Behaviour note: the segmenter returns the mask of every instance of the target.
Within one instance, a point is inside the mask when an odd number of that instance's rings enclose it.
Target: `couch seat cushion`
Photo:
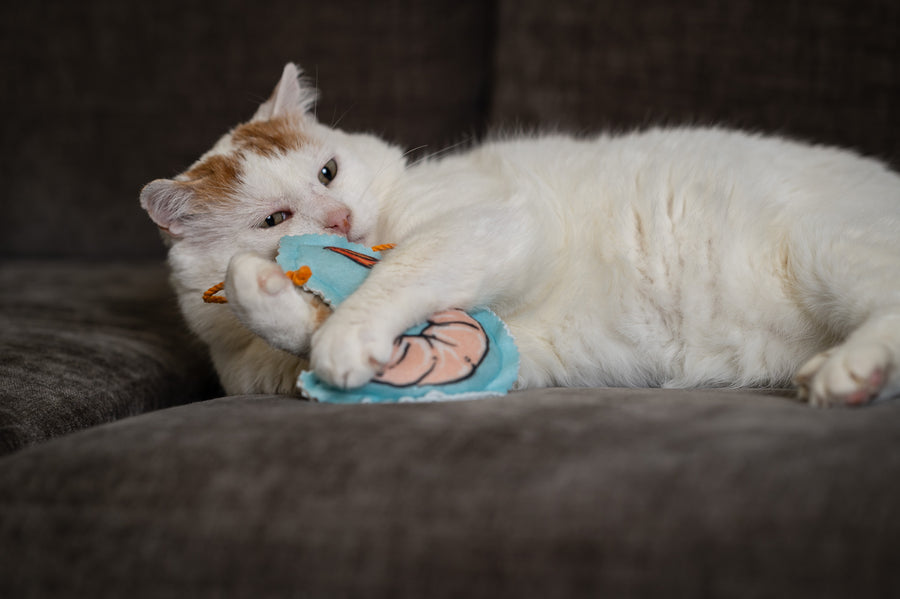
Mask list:
[[[900,402],[856,410],[816,411],[775,394],[739,391],[595,390],[550,389],[516,393],[504,398],[448,403],[392,405],[327,405],[274,396],[224,398],[150,413],[40,444],[0,460],[0,596],[45,595],[64,590],[71,596],[161,597],[284,596],[325,597],[668,597],[695,596],[824,598],[896,595],[900,590],[900,519],[896,516],[900,493]]]
[[[121,418],[210,396],[213,376],[203,349],[188,337],[167,283],[165,267],[158,263],[128,264],[96,264],[22,260],[0,262],[0,454],[65,433]]]

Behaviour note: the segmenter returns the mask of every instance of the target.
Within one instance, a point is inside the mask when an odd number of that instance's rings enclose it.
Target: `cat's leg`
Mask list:
[[[278,264],[257,254],[248,252],[236,254],[229,263],[225,284],[225,292],[231,309],[243,325],[274,347],[296,355],[308,353],[312,332],[330,315],[331,310],[313,295],[295,286]]]
[[[333,315],[314,334],[310,358],[312,368],[323,380],[342,388],[354,388],[367,383],[388,364],[392,356],[395,339],[411,326],[423,321],[433,313],[445,308],[469,308],[468,302],[447,297],[448,304],[434,301],[444,295],[444,286],[428,281],[438,273],[428,274],[429,265],[439,262],[433,259],[422,259],[422,263],[404,268],[407,263],[402,253],[413,255],[414,251],[404,247],[379,263],[360,287],[340,305]],[[436,263],[433,270],[440,270]]]
[[[900,395],[900,250],[889,231],[873,230],[864,235],[847,227],[841,231],[821,223],[815,235],[808,235],[809,242],[792,255],[794,281],[805,310],[843,342],[811,358],[797,373],[795,379],[801,397],[818,406],[859,405],[878,399]]]
[[[217,340],[220,342],[210,346],[210,351],[220,382],[228,395],[271,393],[277,394],[300,395],[297,385],[297,379],[301,372],[309,367],[307,359],[276,349],[250,331],[233,322],[230,331]]]
[[[492,231],[476,234],[455,229],[459,234],[452,235],[453,228],[448,227],[406,240],[382,260],[358,289],[341,304],[313,335],[310,365],[322,379],[342,389],[361,386],[378,374],[391,359],[395,339],[411,326],[424,322],[429,316],[446,309],[469,309],[526,293],[526,271],[520,262],[534,258],[529,248],[518,248],[504,236]]]
[[[894,313],[889,312],[869,318],[842,343],[813,357],[800,369],[795,377],[800,397],[817,406],[860,405],[879,398],[888,398],[900,395],[900,320],[900,310]]]

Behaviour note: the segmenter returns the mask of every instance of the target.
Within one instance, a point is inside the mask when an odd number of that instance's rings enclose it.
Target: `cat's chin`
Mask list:
[[[352,230],[343,235],[349,242],[367,245],[366,241],[369,236],[369,232],[357,232]]]

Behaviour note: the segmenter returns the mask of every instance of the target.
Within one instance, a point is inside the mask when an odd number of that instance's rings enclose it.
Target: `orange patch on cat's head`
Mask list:
[[[279,117],[268,120],[251,122],[240,125],[232,133],[232,142],[238,149],[254,152],[263,156],[272,156],[298,149],[305,145],[308,141],[297,121],[289,117]]]
[[[308,138],[304,135],[299,123],[289,117],[278,117],[270,120],[251,122],[240,125],[231,132],[231,143],[235,149],[228,154],[215,154],[207,157],[194,165],[178,178],[190,185],[200,202],[205,205],[221,205],[235,201],[242,175],[244,156],[249,152],[268,157],[283,154],[300,148],[308,142]]]
[[[242,172],[241,160],[239,154],[216,154],[208,157],[193,166],[181,176],[193,190],[197,198],[204,204],[222,204],[232,199],[237,191]]]

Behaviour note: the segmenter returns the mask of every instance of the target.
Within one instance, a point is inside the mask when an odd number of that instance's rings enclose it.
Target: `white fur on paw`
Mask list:
[[[890,372],[894,366],[892,355],[888,347],[879,343],[871,343],[863,345],[844,345],[816,355],[800,369],[795,378],[798,389],[799,396],[815,406],[862,405],[877,397],[887,383]]]
[[[242,253],[234,256],[230,262],[226,278],[225,290],[229,305],[234,313],[245,326],[275,347],[294,353],[306,352],[311,332],[311,309],[277,263],[253,253]]]
[[[279,266],[274,262],[254,253],[241,253],[235,255],[230,261],[226,277],[225,293],[229,303],[236,312],[243,312],[251,314],[264,307],[270,302],[271,296],[275,296],[288,290],[292,284]]]
[[[332,317],[317,330],[313,337],[310,363],[312,368],[321,379],[334,386],[345,389],[360,387],[368,382],[381,370],[391,357],[394,338],[378,331],[364,323],[344,323],[340,318]]]

